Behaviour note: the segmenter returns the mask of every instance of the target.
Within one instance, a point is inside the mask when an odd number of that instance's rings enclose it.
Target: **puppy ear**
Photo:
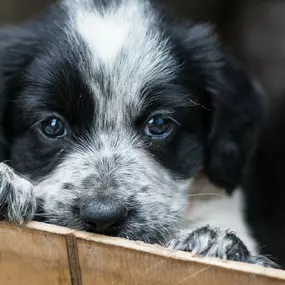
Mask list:
[[[220,68],[215,77],[210,78],[208,90],[211,104],[211,125],[208,136],[207,144],[208,148],[207,153],[205,170],[211,181],[230,190],[239,184],[258,142],[258,138],[262,123],[264,108],[261,93],[247,74],[243,67],[228,54],[224,53],[223,60],[224,64]]]
[[[205,171],[210,180],[217,185],[225,188],[230,191],[239,184],[242,176],[247,167],[248,163],[256,145],[259,132],[261,127],[264,109],[264,103],[261,92],[240,63],[235,59],[229,53],[216,38],[212,28],[207,25],[198,25],[189,27],[182,44],[188,49],[188,61],[190,68],[199,74],[203,87],[206,92],[206,97],[207,106],[209,110],[207,124]]]
[[[35,32],[27,27],[25,28],[15,27],[6,28],[0,29],[0,87],[2,97],[3,95],[3,90],[8,87],[10,82],[20,75],[32,61],[35,58],[39,43]]]
[[[24,72],[33,60],[35,56],[36,48],[38,44],[35,34],[31,30],[14,27],[0,29],[0,161],[7,159],[6,147],[7,143],[5,131],[11,129],[13,123],[10,119],[11,114],[10,110],[16,96],[21,88],[21,79]]]

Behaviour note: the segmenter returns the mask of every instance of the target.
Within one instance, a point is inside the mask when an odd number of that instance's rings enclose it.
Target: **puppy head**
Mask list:
[[[54,7],[45,17],[18,30],[12,29],[1,32],[0,59],[4,63],[0,71],[4,100],[3,127],[8,146],[8,157],[13,167],[33,181],[41,212],[37,215],[50,223],[151,242],[158,242],[182,224],[194,176],[203,168],[212,181],[229,188],[238,183],[248,156],[261,113],[260,100],[243,70],[226,56],[208,27],[181,22],[166,17],[148,2],[132,1],[100,1],[95,5],[92,0],[78,1],[73,0]]]

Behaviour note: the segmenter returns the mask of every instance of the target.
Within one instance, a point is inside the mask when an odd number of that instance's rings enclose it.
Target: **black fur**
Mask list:
[[[275,257],[277,263],[285,267],[285,247],[284,243],[285,237],[285,228],[283,224],[285,217],[284,201],[285,201],[285,144],[285,136],[284,132],[285,126],[285,119],[284,115],[285,105],[285,101],[282,97],[273,99],[268,109],[267,119],[261,134],[259,145],[251,165],[247,174],[244,178],[242,184],[247,196],[247,216],[249,224],[252,226],[255,237],[264,245],[261,249],[262,253]]]

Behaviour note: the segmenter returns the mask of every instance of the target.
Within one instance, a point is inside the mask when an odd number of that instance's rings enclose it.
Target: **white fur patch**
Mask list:
[[[257,253],[257,246],[256,242],[253,238],[249,229],[245,221],[244,212],[244,197],[242,192],[240,189],[236,189],[233,195],[229,196],[221,190],[219,194],[216,191],[216,195],[208,195],[209,199],[203,199],[204,195],[199,196],[199,194],[190,199],[187,217],[190,228],[198,228],[207,225],[218,228],[225,231],[228,230],[234,231],[237,235],[244,243],[252,253]],[[212,188],[208,188],[208,192],[213,194]],[[204,196],[207,196],[206,191]]]
[[[118,53],[122,48],[124,43],[127,39],[130,29],[129,25],[123,21],[123,15],[118,15],[115,17],[111,16],[112,12],[110,14],[102,15],[96,14],[96,13],[84,10],[80,10],[76,15],[75,21],[77,26],[78,31],[88,44],[91,50],[105,62],[109,62],[113,61]]]

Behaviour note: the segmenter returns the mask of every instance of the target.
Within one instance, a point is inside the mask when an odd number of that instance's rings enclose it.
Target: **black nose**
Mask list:
[[[90,202],[80,209],[80,215],[85,224],[86,224],[87,228],[97,233],[104,233],[110,229],[120,225],[126,220],[127,216],[127,209],[122,205],[112,201],[108,199],[101,200],[97,199],[99,200],[94,200]]]

